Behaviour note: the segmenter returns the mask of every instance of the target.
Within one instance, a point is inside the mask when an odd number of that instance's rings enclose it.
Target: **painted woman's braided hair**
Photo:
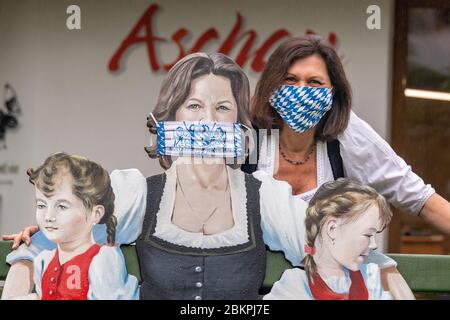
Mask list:
[[[315,247],[315,242],[317,237],[321,240],[320,236],[323,227],[330,218],[340,218],[347,222],[355,220],[373,204],[377,205],[379,209],[381,219],[384,227],[388,225],[392,216],[391,210],[384,197],[371,187],[362,184],[354,180],[347,178],[339,178],[339,179],[325,183],[319,188],[309,203],[306,213],[305,223],[306,235],[306,244],[310,247]],[[317,267],[312,255],[306,253],[302,262],[305,272],[311,281],[317,272]]]
[[[61,168],[67,168],[73,177],[73,183],[72,190],[73,194],[81,200],[86,209],[90,210],[96,205],[102,205],[105,210],[104,215],[99,223],[106,224],[107,234],[107,244],[114,246],[117,220],[114,214],[114,203],[115,197],[108,172],[98,164],[83,157],[72,155],[62,152],[49,156],[42,165],[35,169],[28,169],[27,173],[29,177],[29,181],[44,194],[48,197],[53,194],[55,185],[54,179],[60,172]]]

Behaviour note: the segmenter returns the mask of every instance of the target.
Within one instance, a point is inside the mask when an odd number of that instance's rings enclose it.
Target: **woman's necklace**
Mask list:
[[[308,162],[316,147],[316,143],[314,143],[311,147],[309,151],[303,160],[299,161],[289,159],[283,151],[281,147],[281,144],[279,144],[279,150],[284,160],[293,165],[302,165]]]
[[[180,192],[184,200],[187,204],[188,206],[195,215],[200,222],[201,224],[201,232],[206,235],[205,230],[206,225],[209,221],[215,214],[218,211],[220,203],[216,206],[213,209],[207,216],[204,220],[199,213],[192,205],[189,201],[181,185],[178,175],[177,176],[177,184],[180,190]],[[227,181],[226,189],[223,194],[227,194],[229,186],[229,182]]]

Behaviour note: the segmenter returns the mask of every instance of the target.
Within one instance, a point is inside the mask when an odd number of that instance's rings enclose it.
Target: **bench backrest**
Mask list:
[[[414,292],[445,293],[450,293],[450,256],[439,255],[409,254],[387,254],[392,258],[397,261],[399,270],[407,282],[410,287]],[[281,276],[285,270],[292,267],[290,263],[285,259],[282,253],[267,251],[267,259],[266,272],[263,287],[270,288]],[[128,272],[141,280],[138,259],[135,246],[131,245],[126,245],[121,247],[122,251],[124,255]],[[11,250],[11,242],[0,241],[0,281],[5,280],[9,267],[5,261],[6,256]]]
[[[0,241],[0,281],[4,281],[6,277],[9,267],[6,263],[6,258],[7,254],[11,251],[11,248],[12,242],[6,241]]]

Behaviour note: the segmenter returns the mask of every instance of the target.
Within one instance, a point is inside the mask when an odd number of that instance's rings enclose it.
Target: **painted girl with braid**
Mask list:
[[[136,278],[127,274],[124,259],[119,248],[114,247],[117,220],[113,213],[115,197],[108,172],[98,164],[81,157],[69,155],[65,153],[56,153],[47,158],[43,164],[35,170],[28,169],[29,180],[35,186],[36,196],[36,216],[39,227],[49,240],[57,244],[57,248],[53,250],[43,250],[34,261],[35,292],[19,299],[67,300],[120,299],[136,299],[138,295],[138,282]],[[107,244],[102,246],[93,240],[92,229],[97,224],[106,224]]]
[[[376,250],[375,234],[381,232],[390,221],[392,213],[385,199],[372,188],[349,179],[340,179],[323,184],[318,190],[310,202],[306,212],[305,224],[306,242],[304,246],[305,256],[302,262],[304,269],[296,268],[285,271],[280,280],[274,284],[272,291],[263,299],[336,300],[367,300],[392,299],[391,293],[383,290],[378,264],[370,263],[363,263],[370,249]]]

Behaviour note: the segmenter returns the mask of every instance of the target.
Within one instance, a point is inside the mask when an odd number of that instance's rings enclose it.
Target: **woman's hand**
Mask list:
[[[436,193],[427,200],[419,215],[421,217],[429,223],[441,231],[450,236],[450,203],[445,199]]]
[[[14,250],[18,248],[22,241],[28,246],[31,242],[31,236],[35,233],[39,231],[39,227],[37,226],[29,226],[25,228],[20,232],[21,233],[6,235],[2,235],[2,239],[6,241],[11,240],[13,241],[12,249]]]

